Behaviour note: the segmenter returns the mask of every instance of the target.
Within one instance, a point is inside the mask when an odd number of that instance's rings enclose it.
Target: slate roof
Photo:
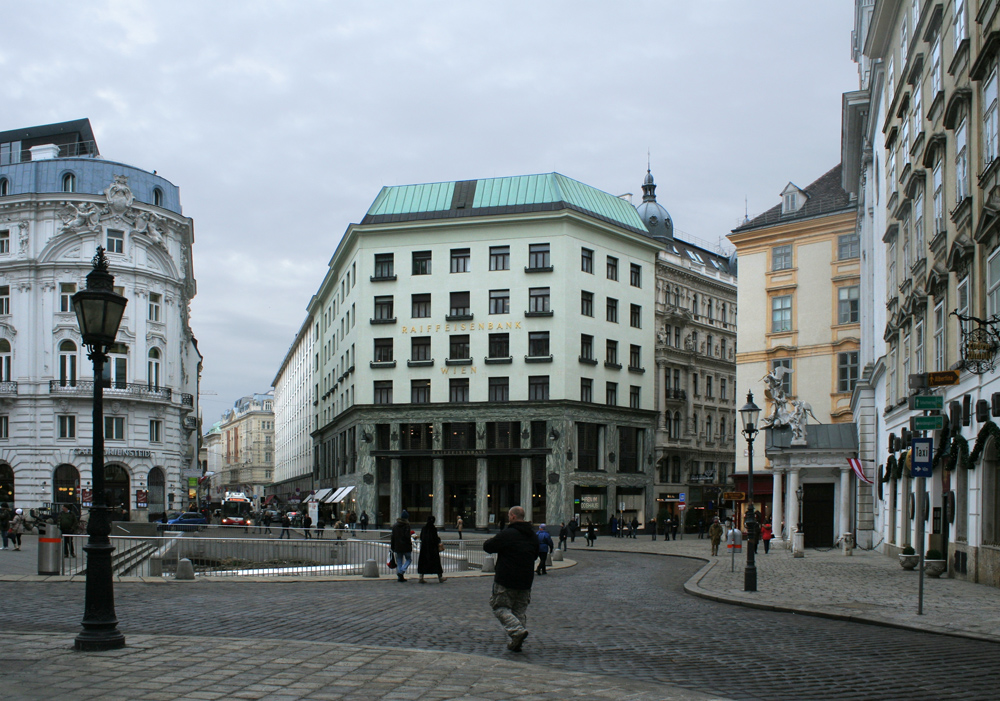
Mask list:
[[[369,224],[498,215],[571,209],[649,237],[647,229],[633,206],[623,199],[557,173],[542,174],[425,184],[383,187],[361,222]]]
[[[802,190],[807,194],[807,203],[794,213],[782,214],[782,207],[780,203],[731,231],[736,233],[795,220],[813,217],[855,207],[851,200],[850,195],[841,185],[842,164],[839,164]]]
[[[792,432],[791,428],[783,429],[766,429],[766,454],[788,450],[825,450],[839,452],[848,452],[857,451],[859,446],[856,426],[853,422],[839,424],[819,424],[806,426],[807,446],[791,446]]]

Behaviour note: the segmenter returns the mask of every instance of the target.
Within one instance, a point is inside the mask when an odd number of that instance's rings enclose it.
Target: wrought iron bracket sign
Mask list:
[[[981,375],[995,370],[1000,343],[1000,315],[995,314],[985,319],[959,314],[956,309],[949,315],[956,316],[960,322],[961,338],[961,365],[965,370],[974,374]],[[974,328],[970,322],[976,322]]]

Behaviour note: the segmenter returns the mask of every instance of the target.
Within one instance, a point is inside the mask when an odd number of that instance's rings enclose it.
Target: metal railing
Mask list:
[[[114,576],[171,577],[175,575],[179,561],[186,558],[192,562],[197,577],[355,576],[362,579],[366,561],[374,559],[379,576],[391,576],[396,572],[386,567],[389,556],[389,531],[344,532],[337,534],[331,530],[310,529],[310,537],[301,529],[272,527],[272,532],[244,533],[241,526],[201,526],[204,530],[178,532],[168,531],[156,537],[110,536],[115,549],[112,558]],[[445,549],[441,554],[442,567],[445,573],[481,569],[483,562],[482,537],[459,540],[444,540]],[[86,569],[84,550],[88,535],[71,535],[73,556],[63,556],[61,573],[65,575],[82,575]],[[413,561],[407,573],[415,575],[420,548],[419,539],[414,539]]]
[[[96,141],[91,140],[58,145],[58,158],[81,157],[85,156],[96,157],[100,156],[97,146]],[[20,149],[22,150],[11,152],[4,152],[0,157],[0,165],[8,165],[31,162],[32,160],[30,149]]]
[[[0,383],[0,394],[18,394],[18,383],[15,381],[5,381]]]
[[[104,392],[104,397],[127,396],[170,401],[172,397],[172,389],[139,383],[112,382],[110,387],[105,385]],[[94,389],[94,380],[50,380],[49,385],[50,394],[64,394],[92,396]]]

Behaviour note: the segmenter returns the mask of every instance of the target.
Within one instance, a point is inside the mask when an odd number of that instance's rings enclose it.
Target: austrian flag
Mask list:
[[[848,458],[848,462],[851,467],[858,478],[867,484],[873,484],[872,480],[868,479],[863,472],[862,465],[860,459],[854,458]]]

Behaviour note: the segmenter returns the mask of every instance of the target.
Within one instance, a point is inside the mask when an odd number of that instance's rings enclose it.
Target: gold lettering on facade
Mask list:
[[[438,325],[435,325],[435,331],[440,331],[440,324],[436,324]]]
[[[464,375],[469,374],[477,374],[477,366],[467,366],[455,367],[447,366],[441,368],[441,373],[446,375],[453,374],[460,374]]]
[[[461,374],[465,375],[466,373],[467,375],[467,366],[462,366],[461,370]]]
[[[466,330],[466,325],[467,324],[463,323],[461,325],[461,330],[464,331]]]
[[[517,329],[521,329],[521,322],[517,321],[519,322],[515,322],[515,328]]]
[[[480,330],[484,330],[484,323],[480,322],[478,325],[478,329]]]
[[[402,333],[405,334],[409,331],[407,329],[404,325],[402,328]]]

